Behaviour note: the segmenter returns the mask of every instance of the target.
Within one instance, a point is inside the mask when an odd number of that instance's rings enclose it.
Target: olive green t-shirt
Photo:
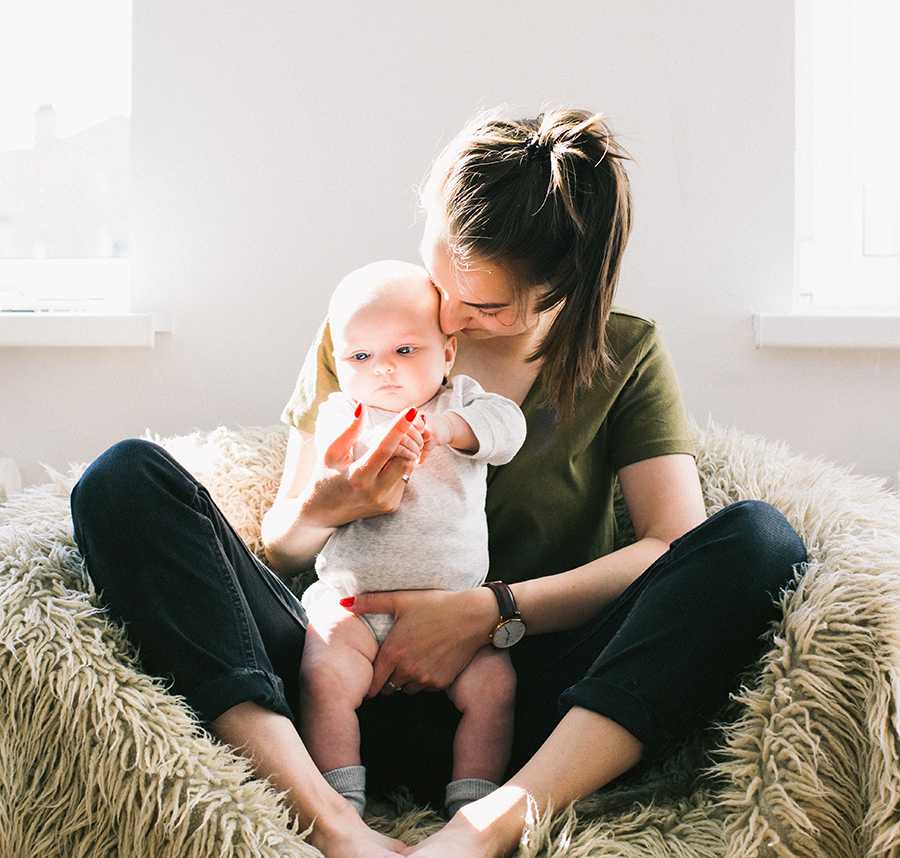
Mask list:
[[[598,377],[592,388],[580,395],[573,416],[559,423],[552,408],[541,404],[540,375],[521,405],[527,421],[527,439],[513,460],[503,466],[488,466],[486,508],[489,536],[490,580],[499,579],[512,583],[572,569],[614,550],[616,531],[612,494],[618,469],[640,460],[670,453],[697,454],[689,429],[676,374],[654,321],[614,308],[608,320],[607,337],[620,369],[610,378]],[[293,393],[282,411],[281,421],[313,434],[318,407],[338,386],[327,319],[320,327],[304,361]]]

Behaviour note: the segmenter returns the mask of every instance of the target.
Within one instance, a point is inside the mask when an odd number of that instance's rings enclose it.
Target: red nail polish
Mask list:
[[[354,413],[354,417],[357,418],[361,415],[362,405],[363,404],[359,403],[356,408]]]
[[[409,410],[406,414],[406,420],[411,423],[415,417],[417,409],[414,407],[409,409]]]
[[[352,607],[355,601],[355,597],[351,596],[350,597],[346,597],[339,600],[340,605],[347,608]]]

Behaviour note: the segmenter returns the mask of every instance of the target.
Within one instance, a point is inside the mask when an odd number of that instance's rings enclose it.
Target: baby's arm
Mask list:
[[[445,445],[450,446],[460,451],[474,454],[479,451],[479,440],[468,423],[462,416],[454,412],[445,412],[444,414],[432,416],[428,423],[429,430],[432,436],[432,443],[436,445]]]
[[[499,394],[487,392],[473,379],[463,374],[453,378],[457,404],[443,412],[439,424],[446,421],[449,425],[442,428],[452,439],[444,443],[463,454],[491,465],[503,465],[510,461],[520,449],[525,439],[527,430],[525,418],[517,403]],[[459,424],[465,424],[469,431],[464,430]]]

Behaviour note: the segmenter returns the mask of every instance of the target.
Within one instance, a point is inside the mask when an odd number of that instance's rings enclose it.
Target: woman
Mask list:
[[[158,446],[134,439],[118,443],[94,462],[72,492],[77,544],[113,615],[126,620],[148,671],[166,674],[217,736],[251,754],[258,773],[286,791],[301,823],[317,820],[311,839],[330,856],[495,856],[515,848],[527,813],[563,805],[595,790],[709,722],[727,699],[739,674],[761,655],[761,636],[778,613],[777,594],[806,555],[802,541],[778,510],[760,501],[737,502],[707,519],[676,377],[653,322],[613,308],[613,298],[632,219],[625,153],[599,115],[564,109],[521,122],[483,116],[471,122],[437,159],[422,192],[426,221],[420,252],[440,297],[440,324],[459,341],[455,370],[520,403],[528,421],[528,440],[513,461],[490,472],[487,501],[492,579],[509,586],[456,592],[416,591],[358,594],[352,611],[394,613],[397,621],[377,656],[369,701],[360,709],[363,749],[374,791],[407,782],[419,798],[438,798],[448,772],[455,716],[444,695],[419,693],[447,687],[501,624],[527,633],[509,649],[518,674],[515,747],[507,781],[499,790],[461,809],[442,830],[412,849],[369,830],[346,801],[331,790],[313,765],[295,730],[298,664],[303,634],[292,593],[245,548],[201,486]],[[318,404],[336,387],[327,326],[322,325],[282,417],[291,427],[281,486],[262,527],[268,565],[285,578],[309,566],[335,526],[397,509],[414,462],[395,453],[402,438],[422,441],[402,414],[373,456],[354,463],[350,454],[358,420],[318,458],[309,440]],[[617,477],[636,533],[633,544],[614,552],[613,484]],[[501,595],[516,602],[518,618]]]

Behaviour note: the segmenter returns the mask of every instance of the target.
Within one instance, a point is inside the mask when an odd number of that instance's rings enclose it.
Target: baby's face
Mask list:
[[[421,406],[436,394],[455,357],[455,338],[447,338],[440,329],[438,315],[438,296],[429,286],[423,300],[402,300],[383,298],[366,305],[332,328],[335,363],[341,391],[364,404],[390,411],[399,412],[411,406]]]

